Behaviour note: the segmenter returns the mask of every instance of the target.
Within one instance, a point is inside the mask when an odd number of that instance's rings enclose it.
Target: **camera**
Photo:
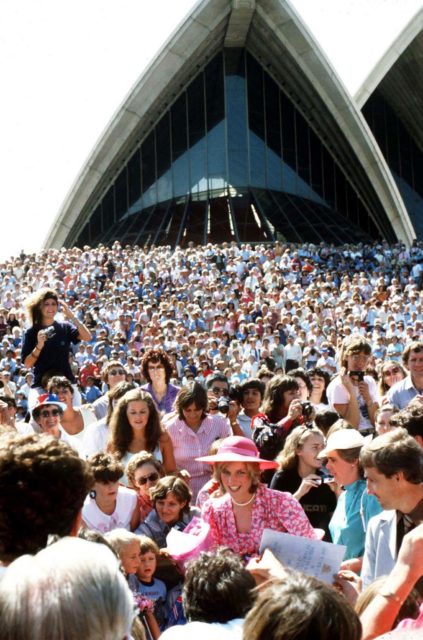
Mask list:
[[[47,339],[48,339],[52,338],[55,334],[55,330],[54,326],[49,326],[44,330],[44,334],[45,334]]]
[[[321,467],[317,472],[318,477],[320,478],[315,482],[318,482],[318,484],[325,484],[330,483],[334,481],[334,478],[325,467]]]
[[[360,382],[364,380],[364,372],[362,371],[349,371],[348,374],[350,377],[354,377],[358,379],[359,383]]]
[[[305,401],[307,402],[301,402],[302,411],[302,415],[303,415],[305,419],[308,419],[311,415],[313,411],[313,406],[311,402]]]
[[[228,414],[229,412],[229,403],[230,401],[228,397],[224,396],[225,397],[220,398],[217,407],[219,412],[223,413],[224,414]]]

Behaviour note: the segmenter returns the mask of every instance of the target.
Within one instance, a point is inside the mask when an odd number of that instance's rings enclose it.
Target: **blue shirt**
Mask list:
[[[410,374],[406,378],[398,382],[391,387],[387,394],[388,402],[393,405],[400,410],[406,408],[410,401],[414,399],[419,393],[415,386],[414,386]]]
[[[347,546],[344,559],[357,558],[362,557],[364,553],[365,539],[365,529],[367,524],[371,517],[380,513],[383,509],[375,497],[367,493],[365,479],[360,479],[344,487],[345,491],[339,497],[336,508],[329,524],[329,529],[333,543]]]

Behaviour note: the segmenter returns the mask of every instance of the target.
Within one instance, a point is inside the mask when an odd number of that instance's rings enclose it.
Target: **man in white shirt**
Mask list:
[[[296,344],[294,341],[296,336],[293,334],[289,334],[287,338],[287,343],[285,347],[285,351],[286,373],[287,373],[291,370],[302,366],[303,359],[302,350],[299,344]]]

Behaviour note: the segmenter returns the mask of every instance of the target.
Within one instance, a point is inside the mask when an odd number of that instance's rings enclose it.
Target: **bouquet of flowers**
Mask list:
[[[140,614],[144,615],[147,613],[154,613],[154,602],[140,593],[133,593],[134,600],[136,605],[139,610]]]
[[[155,619],[154,612],[154,602],[150,599],[139,593],[133,592],[133,596],[135,604],[139,611],[139,618],[144,628],[145,632],[146,640],[157,640],[160,634],[160,630]]]

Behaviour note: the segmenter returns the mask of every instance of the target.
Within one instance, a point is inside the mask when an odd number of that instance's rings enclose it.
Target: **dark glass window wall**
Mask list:
[[[423,153],[408,132],[404,125],[383,97],[380,92],[376,90],[369,99],[363,109],[363,113],[376,139],[396,182],[412,222],[418,238],[423,240]]]
[[[153,208],[161,203],[177,203],[188,196],[195,201],[207,202],[212,198],[246,194],[250,188],[280,192],[311,201],[340,215],[347,225],[365,221],[365,231],[375,238],[379,235],[356,193],[323,144],[291,101],[251,55],[243,49],[230,49],[215,56],[176,100],[130,158],[93,212],[91,218],[79,236],[79,243],[106,241],[113,235],[109,229],[127,229],[125,219],[135,215],[139,220],[135,227],[154,228]],[[209,228],[203,239],[213,239]],[[209,227],[218,216],[209,217]]]

